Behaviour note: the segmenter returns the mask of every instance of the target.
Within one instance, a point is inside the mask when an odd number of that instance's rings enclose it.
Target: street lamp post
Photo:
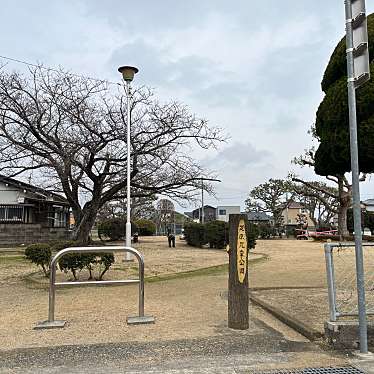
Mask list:
[[[126,225],[126,238],[125,247],[131,247],[131,209],[130,202],[131,196],[130,189],[131,167],[131,150],[130,146],[131,118],[131,83],[135,75],[138,71],[137,67],[127,66],[123,66],[118,68],[118,70],[122,75],[125,82],[125,89],[127,100],[127,202]],[[130,253],[126,251],[125,261],[133,261],[132,257]]]

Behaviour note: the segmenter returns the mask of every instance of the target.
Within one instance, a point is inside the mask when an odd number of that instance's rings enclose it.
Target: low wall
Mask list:
[[[69,239],[69,231],[65,228],[54,228],[44,227],[39,224],[0,224],[0,246],[11,245],[27,244],[34,243],[46,242],[54,240],[60,240]]]

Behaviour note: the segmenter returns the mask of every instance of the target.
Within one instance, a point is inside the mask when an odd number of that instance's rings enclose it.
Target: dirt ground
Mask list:
[[[279,241],[261,241],[256,248],[256,252],[260,251],[269,255],[269,260],[255,265],[251,273],[250,284],[253,294],[268,304],[272,305],[317,331],[324,333],[324,322],[329,320],[329,312],[324,247],[323,243],[311,241],[281,240]],[[334,255],[334,265],[337,288],[337,299],[339,310],[349,312],[356,309],[357,298],[356,293],[355,263],[354,248],[343,251],[336,251]],[[366,272],[367,293],[366,297],[368,306],[373,310],[374,304],[373,282],[374,276],[372,262],[372,255],[367,251],[364,255],[364,264]],[[350,321],[355,317],[349,317]],[[372,315],[369,319],[373,319]]]
[[[156,325],[134,326],[126,326],[126,316],[137,314],[137,286],[91,287],[67,288],[57,290],[56,303],[56,319],[68,319],[68,326],[62,330],[32,330],[36,322],[47,318],[48,306],[48,290],[32,281],[35,275],[29,276],[36,270],[33,266],[18,256],[0,256],[0,313],[1,325],[0,338],[2,342],[0,351],[14,348],[76,344],[90,344],[106,342],[137,341],[154,341],[209,337],[225,332],[227,308],[227,274],[223,271],[211,274],[185,278],[181,277],[164,281],[146,283],[146,296],[145,307],[146,313],[156,317]],[[303,313],[307,307],[305,301],[316,304],[307,298],[309,294],[301,292],[298,296],[287,291],[280,291],[274,288],[314,287],[321,288],[319,303],[327,306],[327,298],[322,294],[326,284],[323,246],[319,243],[291,240],[280,240],[260,241],[250,259],[257,259],[264,255],[268,256],[268,260],[249,262],[250,286],[257,289],[260,295],[273,302],[296,310],[296,304]],[[146,276],[162,275],[187,271],[225,264],[228,260],[227,254],[223,251],[190,248],[183,242],[178,241],[176,249],[169,249],[164,238],[151,238],[141,242],[137,247],[144,254],[146,266]],[[120,273],[125,266],[135,267],[134,263],[130,265],[119,262],[114,269],[105,279],[111,279],[112,275]],[[258,334],[258,329],[255,325],[251,327],[251,333]],[[262,288],[272,288],[266,291]]]

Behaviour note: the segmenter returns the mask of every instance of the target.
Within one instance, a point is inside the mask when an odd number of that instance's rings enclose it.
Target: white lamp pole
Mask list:
[[[126,238],[125,247],[131,247],[131,208],[130,204],[131,198],[130,186],[131,172],[131,149],[130,145],[131,119],[131,83],[135,75],[138,71],[137,67],[127,66],[121,66],[118,70],[122,75],[126,85],[125,89],[126,93],[127,101],[127,202],[126,225]],[[126,252],[126,256],[125,261],[133,261],[132,257],[130,253]]]

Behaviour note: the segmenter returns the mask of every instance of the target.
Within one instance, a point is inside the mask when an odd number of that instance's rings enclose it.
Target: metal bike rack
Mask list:
[[[43,329],[62,328],[66,325],[66,320],[55,320],[55,295],[56,287],[70,286],[91,285],[132,284],[139,283],[139,316],[127,317],[127,324],[146,324],[155,322],[155,318],[152,316],[144,316],[144,260],[142,254],[132,247],[116,246],[108,246],[106,247],[77,247],[67,248],[60,251],[52,258],[50,265],[49,299],[49,307],[48,320],[37,323],[34,329]],[[139,266],[139,279],[124,280],[92,281],[62,282],[56,282],[56,275],[57,261],[63,256],[69,253],[96,253],[109,252],[113,253],[119,251],[132,253],[137,258]]]

